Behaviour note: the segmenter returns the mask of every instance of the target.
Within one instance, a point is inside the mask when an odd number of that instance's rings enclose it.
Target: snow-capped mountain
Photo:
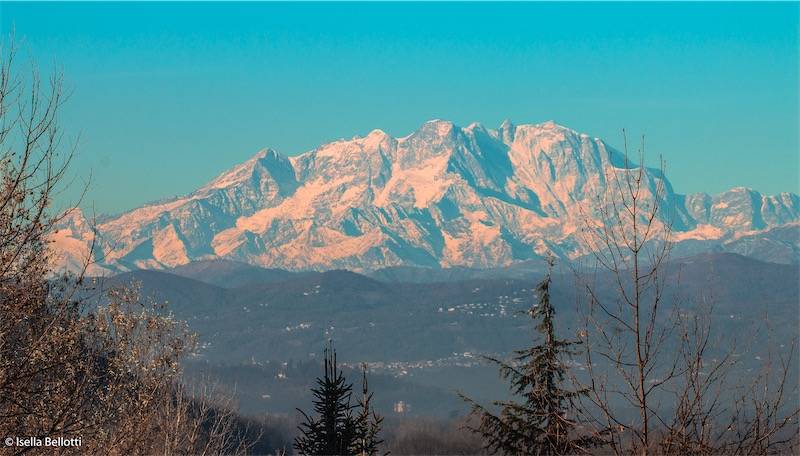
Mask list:
[[[577,233],[587,217],[592,217],[597,200],[612,191],[608,177],[627,171],[624,156],[600,140],[551,122],[516,126],[507,121],[495,130],[474,123],[463,129],[447,121],[433,119],[408,136],[396,139],[377,129],[363,137],[329,143],[292,158],[267,148],[185,197],[149,205],[104,220],[93,230],[79,212],[71,214],[62,230],[54,235],[54,247],[68,265],[95,239],[94,259],[101,268],[120,269],[172,267],[201,259],[224,258],[272,268],[370,270],[394,265],[496,267],[538,258],[549,250],[564,258],[576,258],[588,252]],[[749,236],[759,238],[773,249],[771,230],[781,229],[780,261],[797,262],[800,198],[791,192],[769,197],[748,189],[736,188],[719,195],[678,195],[658,170],[648,169],[643,177],[651,199],[658,184],[664,184],[660,221],[671,220],[677,241],[691,251],[723,250]],[[758,242],[747,243],[751,255],[759,256]]]

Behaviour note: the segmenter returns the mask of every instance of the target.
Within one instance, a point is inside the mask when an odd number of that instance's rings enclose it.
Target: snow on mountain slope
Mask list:
[[[290,158],[267,148],[186,197],[144,206],[98,224],[96,257],[102,265],[119,269],[173,267],[202,259],[222,258],[275,268],[372,270],[389,266],[446,266],[495,267],[538,258],[549,250],[563,257],[579,257],[588,251],[575,233],[609,191],[608,176],[621,175],[635,166],[601,140],[551,122],[516,126],[507,121],[494,131],[476,123],[461,128],[448,121],[428,121],[407,137],[394,138],[379,130],[347,141],[336,141]],[[659,220],[673,222],[677,240],[706,243],[767,230],[800,220],[800,199],[794,194],[767,196],[740,187],[718,195],[677,195],[658,170],[645,171],[646,198],[653,198],[657,185],[665,185]],[[86,242],[86,233],[70,229],[57,236],[56,249],[61,249],[67,263]]]
[[[86,268],[87,274],[95,276],[106,275],[112,271],[98,264],[98,259],[96,254],[90,256],[95,235],[90,224],[79,209],[72,209],[64,214],[57,227],[56,231],[51,234],[49,238],[52,255],[51,261],[56,265],[55,273],[59,274],[66,271],[76,272]]]
[[[742,187],[737,187],[719,195],[711,196],[704,193],[689,195],[687,199],[687,207],[694,218],[699,223],[705,223],[720,227],[725,226],[738,230],[759,230],[792,222],[800,218],[800,198],[797,194],[787,193],[772,196],[762,195],[754,190]]]

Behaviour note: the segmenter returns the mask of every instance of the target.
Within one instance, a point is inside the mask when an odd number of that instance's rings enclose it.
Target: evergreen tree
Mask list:
[[[368,390],[367,369],[365,363],[362,367],[362,396],[358,403],[359,411],[356,420],[357,437],[355,442],[354,453],[360,456],[372,456],[378,454],[378,447],[384,441],[378,438],[383,418],[376,413],[371,404],[373,393]]]
[[[542,342],[527,349],[516,350],[512,363],[489,357],[487,359],[498,365],[501,377],[510,381],[510,390],[525,401],[495,401],[494,405],[500,409],[499,414],[495,414],[467,397],[460,395],[472,406],[472,414],[478,417],[478,424],[469,429],[482,436],[485,449],[492,453],[527,455],[558,455],[587,453],[587,448],[602,443],[591,437],[577,436],[575,417],[577,409],[576,398],[587,393],[586,389],[574,391],[563,388],[566,370],[563,359],[576,353],[575,346],[581,342],[556,338],[554,320],[555,311],[550,302],[550,290],[553,261],[550,257],[547,275],[538,285],[536,289],[539,299],[538,305],[534,305],[529,312],[532,319],[537,322],[535,329],[542,335]]]
[[[352,455],[358,433],[357,422],[353,415],[353,408],[351,404],[352,384],[348,384],[337,364],[336,353],[331,343],[325,350],[324,369],[324,377],[317,379],[317,387],[312,389],[315,398],[314,403],[315,417],[311,417],[298,408],[305,420],[299,427],[301,435],[295,439],[294,447],[300,454],[309,455]]]

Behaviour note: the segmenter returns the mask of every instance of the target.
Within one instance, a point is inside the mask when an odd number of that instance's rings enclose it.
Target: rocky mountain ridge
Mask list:
[[[625,156],[602,141],[552,122],[516,126],[507,121],[494,130],[475,123],[463,128],[442,120],[432,120],[408,136],[396,139],[377,129],[366,136],[332,142],[297,156],[287,156],[267,148],[187,196],[152,204],[101,221],[93,229],[78,210],[71,214],[53,237],[55,251],[66,266],[78,264],[94,240],[93,259],[97,270],[161,269],[214,258],[233,260],[265,267],[299,270],[347,269],[365,271],[394,266],[494,268],[537,259],[549,251],[564,259],[577,259],[589,251],[578,232],[587,217],[596,217],[596,204],[613,190],[609,181],[635,167]],[[662,184],[659,223],[672,222],[676,241],[692,254],[706,250],[730,250],[768,260],[797,263],[799,246],[800,196],[790,192],[768,197],[748,188],[736,188],[718,195],[676,193],[659,170],[647,168],[644,174],[646,197],[651,199]],[[741,248],[741,239],[756,239]]]

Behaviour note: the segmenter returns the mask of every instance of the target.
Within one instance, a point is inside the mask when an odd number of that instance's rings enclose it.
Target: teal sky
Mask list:
[[[408,134],[429,118],[445,118],[464,126],[475,120],[494,128],[506,117],[517,123],[535,123],[550,119],[620,146],[622,129],[647,136],[650,158],[661,154],[668,160],[668,175],[678,192],[719,192],[735,186],[749,186],[765,192],[798,191],[798,44],[799,4],[577,3],[438,3],[324,4],[206,3],[0,3],[0,26],[5,36],[13,27],[25,62],[35,61],[46,72],[54,63],[63,69],[71,95],[62,117],[68,137],[81,137],[72,173],[93,178],[84,206],[115,213],[158,198],[187,193],[266,146],[294,155],[331,140],[362,135],[377,127],[397,136]],[[63,194],[64,199],[75,198],[76,188]]]

